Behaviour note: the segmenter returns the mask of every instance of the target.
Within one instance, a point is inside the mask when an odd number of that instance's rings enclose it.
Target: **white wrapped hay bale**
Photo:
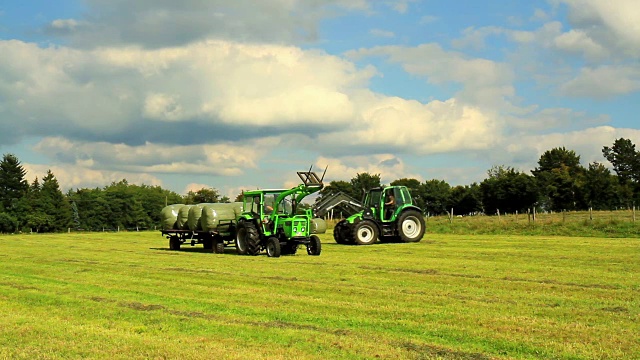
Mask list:
[[[164,207],[161,211],[161,224],[162,230],[167,230],[178,229],[177,224],[179,209],[185,205],[183,204],[174,204]]]

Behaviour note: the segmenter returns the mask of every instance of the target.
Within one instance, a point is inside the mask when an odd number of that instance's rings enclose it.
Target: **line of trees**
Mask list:
[[[585,168],[580,163],[580,155],[563,147],[551,149],[542,154],[535,169],[529,174],[504,165],[492,167],[483,182],[451,187],[446,181],[433,179],[422,182],[416,179],[397,179],[389,185],[403,185],[409,187],[416,202],[426,213],[445,214],[453,208],[456,215],[476,213],[494,214],[499,210],[504,213],[523,212],[533,207],[547,211],[629,208],[640,202],[640,153],[629,139],[619,138],[611,146],[602,148],[604,158],[613,165],[614,175],[603,163],[593,162]],[[37,177],[30,185],[25,179],[26,171],[15,155],[5,153],[0,164],[0,232],[32,231],[37,232],[54,232],[65,231],[69,228],[90,230],[111,229],[150,229],[160,223],[160,209],[166,204],[183,203],[187,204],[221,202],[230,202],[229,198],[222,196],[212,187],[189,192],[184,196],[157,186],[129,184],[125,179],[100,188],[69,190],[66,194],[61,192],[56,176],[49,170],[40,181]],[[320,197],[336,191],[340,191],[360,200],[368,189],[383,186],[379,174],[360,173],[349,181],[339,180],[330,182],[320,193]],[[241,201],[242,193],[234,200]]]
[[[184,196],[157,186],[129,184],[126,179],[112,183],[102,188],[87,188],[70,190],[64,195],[55,176],[50,169],[40,181],[37,177],[30,185],[25,179],[26,171],[14,154],[5,154],[0,163],[0,233],[19,232],[56,232],[65,231],[69,228],[89,230],[116,229],[149,229],[160,223],[160,210],[166,204],[183,203],[187,204],[221,202],[229,202],[229,198],[220,195],[216,189],[206,187],[196,191],[190,191]]]
[[[479,183],[451,187],[446,181],[434,179],[421,182],[416,179],[403,178],[393,181],[389,185],[403,185],[409,187],[418,206],[431,214],[444,214],[453,209],[455,215],[465,215],[475,213],[495,214],[499,210],[504,213],[524,212],[534,207],[541,211],[584,210],[591,208],[595,210],[610,210],[620,208],[630,208],[640,201],[640,153],[629,139],[620,138],[615,141],[611,147],[606,146],[602,149],[603,157],[613,165],[614,175],[603,163],[597,162],[590,163],[586,168],[580,164],[580,156],[564,147],[554,148],[543,153],[539,159],[537,167],[528,174],[506,165],[495,166],[488,170],[486,179]],[[348,181],[333,181],[321,191],[321,196],[337,191],[345,193],[356,199],[362,199],[365,189],[381,186],[380,175],[362,173]]]

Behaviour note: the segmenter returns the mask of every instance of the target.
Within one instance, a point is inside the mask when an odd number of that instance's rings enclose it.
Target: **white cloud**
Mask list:
[[[372,29],[371,31],[370,29],[370,34],[376,37],[387,38],[391,38],[395,37],[395,33],[393,32],[380,29]]]
[[[184,0],[179,2],[147,0],[138,0],[134,3],[124,0],[103,1],[99,0],[87,0],[84,19],[72,21],[85,23],[81,31],[72,31],[62,32],[50,25],[45,29],[56,35],[66,35],[73,46],[92,48],[96,46],[110,46],[122,44],[137,45],[154,48],[187,44],[209,38],[278,43],[290,43],[317,39],[319,22],[324,18],[339,16],[347,12],[370,12],[372,0],[325,0],[317,1],[295,0],[207,0]],[[397,0],[389,4],[396,11],[406,11],[408,0]],[[56,22],[57,27],[64,21],[70,26],[70,20],[61,20]]]
[[[599,59],[606,58],[610,53],[602,46],[589,37],[584,31],[578,30],[571,30],[560,35],[554,39],[554,45],[561,50],[574,53],[583,54],[588,59]]]
[[[565,133],[554,133],[542,135],[538,135],[520,136],[516,139],[510,139],[509,143],[504,146],[507,153],[514,157],[521,157],[521,154],[526,153],[527,155],[523,157],[528,159],[527,168],[532,169],[536,166],[536,163],[544,152],[557,147],[564,147],[570,150],[574,150],[577,154],[581,156],[581,162],[585,165],[591,162],[606,162],[602,155],[602,147],[609,146],[617,139],[621,137],[629,139],[634,143],[640,142],[640,130],[636,129],[615,128],[608,126],[601,126]]]
[[[264,139],[253,141],[246,140],[241,145],[232,143],[176,146],[148,143],[138,146],[98,142],[94,143],[84,142],[74,142],[64,138],[52,137],[41,141],[35,146],[35,150],[51,157],[62,163],[84,166],[96,169],[108,169],[113,171],[128,172],[191,174],[201,174],[231,176],[242,174],[244,170],[256,167],[257,161],[261,158],[261,154],[267,147],[277,143],[276,139]]]
[[[410,74],[426,77],[429,83],[442,84],[449,82],[461,83],[464,89],[456,95],[457,99],[479,106],[486,106],[494,109],[499,106],[507,106],[505,99],[514,95],[514,89],[512,84],[514,77],[511,67],[507,64],[480,58],[471,58],[461,53],[446,51],[438,44],[430,43],[413,47],[391,46],[381,46],[349,52],[347,55],[356,59],[369,56],[380,56],[387,57],[389,61],[400,64]]]
[[[50,166],[50,165],[22,163],[27,173],[25,177],[31,183],[36,177],[40,180],[45,176],[48,170],[52,171],[58,181],[61,190],[65,192],[69,189],[84,188],[103,187],[113,182],[117,182],[125,179],[132,184],[144,184],[154,186],[163,186],[162,181],[157,177],[147,173],[133,172],[115,171],[91,169],[81,165],[71,165],[67,164]]]
[[[640,90],[640,68],[628,66],[603,66],[595,68],[583,68],[578,76],[562,85],[561,90],[564,95],[569,96],[597,98],[608,98],[615,95],[621,95]]]
[[[351,127],[346,127],[340,131],[318,135],[319,142],[335,150],[347,148],[372,150],[378,148],[387,148],[397,151],[424,154],[490,148],[501,136],[501,124],[497,118],[475,107],[459,103],[454,98],[444,102],[434,101],[427,104],[395,97],[386,97],[363,91],[354,102],[359,103],[361,119]]]
[[[640,56],[640,8],[636,0],[618,0],[613,2],[597,0],[561,0],[569,6],[569,18],[572,24],[576,27],[583,30],[588,34],[590,38],[596,39],[599,43],[613,46],[627,54],[635,57]]]
[[[380,174],[382,184],[387,184],[394,180],[401,178],[414,178],[422,180],[418,174],[411,173],[401,158],[391,154],[378,154],[380,155],[362,156],[347,156],[338,158],[326,157],[319,157],[316,161],[316,166],[321,167],[328,166],[327,177],[326,175],[325,183],[335,180],[350,180],[345,178],[345,174],[350,174],[353,178],[359,173],[368,173],[373,175]]]

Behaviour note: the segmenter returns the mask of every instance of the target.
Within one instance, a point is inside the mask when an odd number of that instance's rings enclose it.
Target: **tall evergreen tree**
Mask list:
[[[18,202],[25,194],[29,185],[25,179],[26,171],[16,156],[12,154],[5,154],[0,162],[0,211],[4,211],[10,213],[14,213]]]
[[[51,231],[61,231],[66,229],[72,225],[73,215],[71,206],[64,195],[61,191],[57,180],[51,170],[48,170],[46,175],[42,180],[42,186],[40,192],[40,197],[44,214],[53,217],[53,222]]]

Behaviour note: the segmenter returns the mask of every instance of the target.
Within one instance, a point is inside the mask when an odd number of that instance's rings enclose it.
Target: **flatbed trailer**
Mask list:
[[[235,221],[230,221],[226,224],[221,224],[227,229],[224,231],[203,231],[195,230],[169,229],[161,230],[161,234],[169,240],[169,246],[170,250],[180,250],[181,245],[189,244],[190,246],[194,246],[197,244],[202,244],[205,249],[220,254],[224,253],[225,247],[235,247]]]

